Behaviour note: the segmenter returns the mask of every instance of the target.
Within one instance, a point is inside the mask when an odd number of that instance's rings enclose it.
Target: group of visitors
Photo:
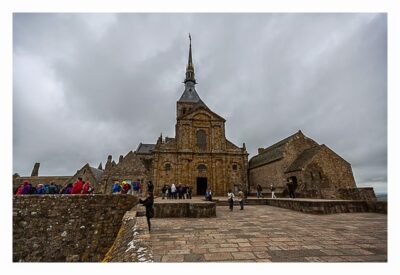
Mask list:
[[[228,195],[228,202],[230,211],[233,211],[233,207],[235,199],[235,196],[231,189],[229,189],[228,192],[227,197]],[[240,207],[240,210],[244,210],[244,201],[245,197],[244,192],[240,189],[239,189],[237,194]]]
[[[171,185],[166,184],[161,188],[162,199],[165,199],[165,197],[168,199],[192,199],[192,187],[190,186],[180,184],[179,183],[177,187],[173,182]]]
[[[49,184],[40,184],[40,183],[35,186],[30,182],[26,181],[17,188],[15,195],[19,195],[42,194],[90,194],[94,192],[94,188],[91,186],[89,181],[83,182],[82,178],[79,177],[77,181],[73,184],[69,183],[63,188],[59,185],[52,182]]]

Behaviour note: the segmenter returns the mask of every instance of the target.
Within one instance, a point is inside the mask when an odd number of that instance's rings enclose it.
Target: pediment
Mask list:
[[[225,121],[225,119],[213,112],[207,108],[201,107],[200,107],[181,118],[186,119],[203,121]]]

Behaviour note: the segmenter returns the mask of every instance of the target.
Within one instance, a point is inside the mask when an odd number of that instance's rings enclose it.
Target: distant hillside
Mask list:
[[[387,193],[376,193],[377,200],[380,201],[387,201]]]

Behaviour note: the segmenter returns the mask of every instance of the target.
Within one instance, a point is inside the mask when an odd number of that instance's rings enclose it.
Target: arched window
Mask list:
[[[170,171],[171,169],[172,168],[170,163],[167,163],[167,165],[166,163],[164,167],[165,171]]]
[[[205,172],[207,169],[206,165],[202,164],[199,164],[197,168],[199,172]]]
[[[197,146],[202,150],[206,150],[207,144],[207,138],[206,134],[204,130],[198,130],[196,134],[197,142]]]

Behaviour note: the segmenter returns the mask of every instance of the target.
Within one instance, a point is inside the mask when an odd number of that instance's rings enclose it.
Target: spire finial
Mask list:
[[[196,83],[194,76],[194,68],[192,60],[192,54],[191,43],[192,37],[191,39],[191,35],[189,32],[189,39],[190,43],[189,48],[189,53],[188,62],[186,70],[186,77],[184,83],[189,82],[187,81],[191,81],[195,83]]]

